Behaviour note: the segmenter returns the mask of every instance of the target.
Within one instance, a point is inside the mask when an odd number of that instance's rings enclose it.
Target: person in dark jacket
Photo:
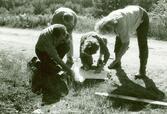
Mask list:
[[[53,103],[58,100],[63,96],[68,94],[68,88],[65,82],[66,81],[63,81],[59,74],[60,71],[63,71],[67,73],[69,75],[65,75],[71,77],[71,79],[74,79],[74,73],[71,69],[63,60],[64,57],[68,52],[70,48],[69,43],[69,35],[67,31],[65,26],[61,24],[53,24],[42,31],[39,36],[38,40],[36,44],[35,49],[36,54],[40,61],[38,70],[35,77],[33,78],[37,80],[36,81],[34,80],[34,85],[36,85],[35,83],[40,81],[40,84],[36,84],[38,85],[38,88],[34,88],[37,90],[41,88],[40,87],[42,88],[43,96],[43,101],[49,103]]]

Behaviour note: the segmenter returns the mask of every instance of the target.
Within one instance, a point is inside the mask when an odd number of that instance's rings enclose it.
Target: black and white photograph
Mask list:
[[[166,114],[167,112],[167,0],[0,0],[0,114]]]

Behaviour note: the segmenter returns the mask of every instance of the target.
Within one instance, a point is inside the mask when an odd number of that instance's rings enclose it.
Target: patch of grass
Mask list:
[[[30,113],[37,108],[36,104],[40,102],[39,97],[42,97],[36,95],[31,92],[31,89],[29,85],[29,78],[30,72],[26,70],[26,67],[28,59],[26,57],[19,53],[20,54],[12,54],[7,52],[1,51],[0,58],[0,84],[1,82],[0,91],[0,113],[3,114],[9,113],[13,114],[18,113]],[[109,82],[87,81],[82,84],[82,85],[78,87],[80,91],[79,90],[77,95],[74,94],[72,90],[70,90],[70,93],[64,98],[59,101],[61,102],[56,103],[54,108],[51,110],[54,110],[61,113],[75,113],[90,114],[88,113],[95,114],[127,114],[129,113],[128,109],[128,105],[124,107],[120,108],[121,107],[115,108],[113,106],[113,102],[105,97],[95,96],[94,93],[98,91],[105,91],[109,88],[113,88],[110,84]],[[150,114],[154,113],[165,114],[166,110],[167,109],[158,108],[156,109],[149,106],[148,106],[139,112],[139,113],[146,114]],[[114,74],[113,77],[117,77]]]
[[[0,84],[1,82],[0,91],[0,112],[1,114],[12,113],[10,114],[19,113],[28,113],[32,112],[35,108],[35,102],[37,99],[36,100],[33,98],[37,98],[37,96],[31,92],[31,89],[29,85],[29,76],[28,78],[30,71],[29,73],[26,69],[26,65],[27,61],[24,56],[20,55],[21,54],[12,55],[9,53],[1,51],[0,58]]]

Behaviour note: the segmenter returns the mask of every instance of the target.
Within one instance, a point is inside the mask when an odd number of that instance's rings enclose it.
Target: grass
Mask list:
[[[31,112],[36,108],[35,103],[37,96],[32,93],[29,84],[29,79],[30,71],[29,73],[26,69],[26,59],[21,55],[20,54],[12,55],[11,54],[7,52],[1,51],[0,60],[0,84],[1,82],[0,91],[0,113],[3,114],[7,114],[24,113]]]
[[[38,96],[32,93],[31,90],[29,83],[29,77],[31,74],[26,68],[27,62],[29,59],[24,56],[20,53],[16,54],[12,54],[8,52],[2,51],[1,50],[0,61],[0,84],[1,82],[0,91],[0,113],[3,114],[12,114],[19,113],[24,114],[30,113],[34,110],[38,108],[37,103],[40,103],[41,97],[40,95]],[[127,102],[123,107],[114,107],[113,105],[113,101],[108,99],[104,97],[95,96],[94,93],[97,91],[105,91],[109,88],[113,88],[112,84],[114,83],[112,82],[107,82],[109,81],[104,82],[98,81],[89,81],[84,82],[81,87],[80,85],[78,88],[78,92],[77,96],[71,89],[69,94],[64,98],[62,98],[60,102],[56,103],[54,107],[54,108],[51,109],[61,113],[69,113],[96,114],[127,114],[131,112],[128,109],[130,105],[129,106]],[[159,108],[148,105],[143,110],[139,111],[139,113],[144,114],[154,114],[158,113],[161,114],[165,114],[167,110],[160,107]]]

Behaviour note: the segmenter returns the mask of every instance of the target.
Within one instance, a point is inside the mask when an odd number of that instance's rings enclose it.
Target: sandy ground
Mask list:
[[[0,50],[4,50],[9,52],[12,53],[20,53],[29,58],[30,58],[35,55],[34,50],[35,42],[36,44],[37,40],[40,30],[19,29],[7,28],[5,28],[1,27],[0,30]],[[147,70],[147,74],[149,78],[153,79],[158,88],[166,93],[167,93],[167,42],[163,41],[149,40],[149,56]],[[138,71],[139,67],[138,48],[136,38],[132,38],[130,44],[129,49],[124,56],[122,60],[123,67],[129,78],[134,80],[134,76]],[[74,51],[75,49],[74,56],[75,60],[79,60],[78,55],[79,57],[79,46],[80,38],[82,34],[73,32],[74,46]],[[110,59],[108,63],[110,63],[114,57],[113,49],[114,43],[114,37],[108,37],[108,45],[111,54]],[[136,81],[136,83],[143,83],[140,81]]]
[[[11,53],[21,53],[25,55],[27,57],[31,57],[35,55],[34,50],[35,44],[37,41],[39,33],[40,35],[40,30],[20,29],[7,28],[1,27],[0,30],[0,49],[3,50],[9,51]],[[158,81],[162,79],[164,80],[164,83],[167,83],[167,42],[163,41],[149,40],[149,55],[147,71],[148,71],[148,75],[151,74],[153,75],[149,76],[157,79],[154,81]],[[129,49],[123,57],[122,62],[123,64],[123,68],[127,69],[126,72],[132,74],[136,73],[138,72],[139,64],[138,51],[138,47],[137,43],[136,38],[131,38]],[[74,45],[74,58],[77,59],[78,59],[79,53],[79,46],[80,38],[82,34],[77,33],[73,33]],[[114,37],[107,37],[108,39],[108,46],[110,50],[111,55],[110,57],[111,59],[110,60],[114,58],[113,48],[114,44]],[[165,81],[164,79],[165,77]]]

